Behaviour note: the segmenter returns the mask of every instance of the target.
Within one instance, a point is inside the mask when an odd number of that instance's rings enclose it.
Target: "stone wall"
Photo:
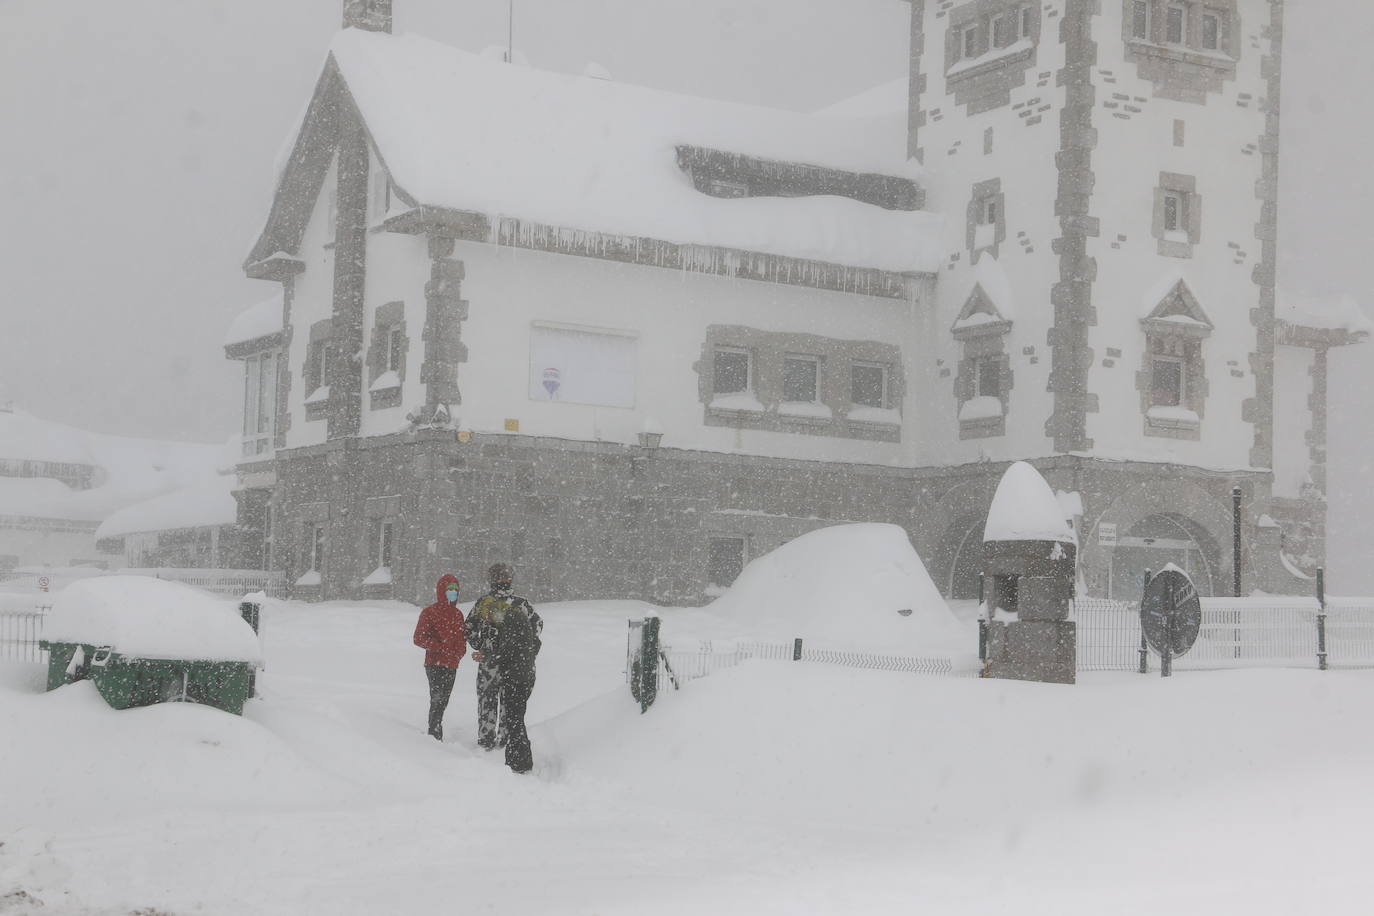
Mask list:
[[[272,567],[285,570],[289,586],[304,573],[309,525],[325,525],[327,557],[322,586],[292,587],[292,598],[320,599],[389,597],[427,604],[438,575],[451,570],[465,580],[464,600],[477,594],[485,567],[498,560],[515,564],[521,589],[540,600],[634,598],[674,605],[702,603],[708,598],[708,551],[712,537],[742,538],[752,559],[814,528],[849,522],[889,522],[904,527],[940,590],[949,592],[960,550],[981,550],[983,522],[1005,462],[918,469],[760,458],[752,456],[514,436],[461,434],[449,429],[422,429],[406,435],[336,441],[279,455],[273,520]],[[1175,518],[1204,545],[1217,594],[1230,588],[1230,477],[1175,466],[1109,462],[1064,455],[1035,462],[1055,490],[1078,493],[1084,506],[1081,575],[1092,594],[1105,592],[1113,551],[1098,535],[1102,522],[1125,534],[1143,520],[1164,514]],[[1270,508],[1262,477],[1239,478],[1246,494],[1246,543],[1259,543],[1258,515]],[[378,525],[390,523],[393,540],[390,589],[364,585],[363,580],[377,569]],[[1251,566],[1245,587],[1273,580]],[[1278,555],[1247,558],[1247,563],[1276,565]]]

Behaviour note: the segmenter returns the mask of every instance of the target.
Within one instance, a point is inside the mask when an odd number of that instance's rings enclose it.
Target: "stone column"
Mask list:
[[[984,552],[985,598],[989,609],[1014,612],[1018,618],[1015,622],[991,621],[988,633],[988,656],[984,675],[990,677],[1074,684],[1076,667],[1076,624],[1068,619],[1074,592],[1075,547],[1071,543],[1043,540],[985,541]]]
[[[421,416],[416,418],[423,424],[433,423],[441,408],[462,403],[458,383],[458,366],[467,359],[467,349],[461,338],[461,327],[468,314],[468,303],[461,298],[461,283],[465,274],[463,261],[451,258],[455,247],[454,239],[432,235],[429,239],[429,253],[431,260],[431,277],[426,286],[426,318],[422,336],[424,355],[419,377],[425,388],[425,405]]]
[[[360,118],[351,107],[343,106],[340,115],[342,121],[338,157],[337,214],[335,230],[335,260],[333,310],[331,329],[331,363],[329,367],[328,439],[356,436],[360,430],[362,387],[361,357],[364,337],[364,306],[367,234],[366,221],[369,163],[369,148]]]

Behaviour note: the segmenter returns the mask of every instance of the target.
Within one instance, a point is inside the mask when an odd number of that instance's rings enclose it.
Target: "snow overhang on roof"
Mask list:
[[[1347,345],[1364,342],[1374,333],[1374,322],[1367,317],[1357,301],[1352,296],[1316,297],[1290,296],[1279,290],[1276,295],[1276,317],[1278,321],[1278,342],[1287,345],[1314,347]]]
[[[224,343],[227,358],[242,359],[252,354],[281,344],[284,328],[284,312],[283,295],[279,293],[246,309],[235,317],[228,330]]]
[[[195,486],[180,489],[118,509],[105,519],[95,533],[97,539],[123,536],[129,534],[215,527],[235,524],[238,505],[232,494],[235,479],[231,476],[221,476]]]
[[[595,234],[603,245],[618,238],[762,254],[896,274],[936,273],[943,253],[939,216],[912,210],[893,210],[841,196],[720,198],[699,192],[678,162],[679,148],[715,151],[719,154],[911,188],[922,173],[900,145],[875,142],[861,130],[836,130],[833,119],[685,96],[604,80],[512,66],[416,37],[345,30],[336,37],[316,95],[334,91],[356,106],[376,154],[391,181],[397,199],[414,208],[387,228],[461,217],[494,235],[513,220],[524,231]],[[312,181],[290,177],[290,169],[310,158],[303,148],[313,119],[309,112],[277,192],[311,193]],[[250,262],[250,271],[278,247],[295,250],[273,233],[271,221]]]

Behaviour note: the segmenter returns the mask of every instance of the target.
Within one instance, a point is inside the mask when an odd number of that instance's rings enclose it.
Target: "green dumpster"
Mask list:
[[[73,584],[60,595],[49,616],[45,646],[49,653],[48,690],[89,678],[110,707],[123,709],[165,702],[197,702],[240,715],[253,690],[255,671],[260,662],[257,636],[248,620],[257,621],[259,606],[249,604],[236,609],[232,604],[176,583],[144,577],[117,576]]]

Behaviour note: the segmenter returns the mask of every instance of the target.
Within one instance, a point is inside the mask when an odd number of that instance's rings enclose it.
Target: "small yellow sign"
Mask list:
[[[471,431],[467,430],[459,430],[457,433],[457,441],[461,443],[466,443],[471,441],[472,435]]]
[[[506,418],[504,421],[504,429],[508,432],[519,432],[520,426],[519,420],[515,418]]]

